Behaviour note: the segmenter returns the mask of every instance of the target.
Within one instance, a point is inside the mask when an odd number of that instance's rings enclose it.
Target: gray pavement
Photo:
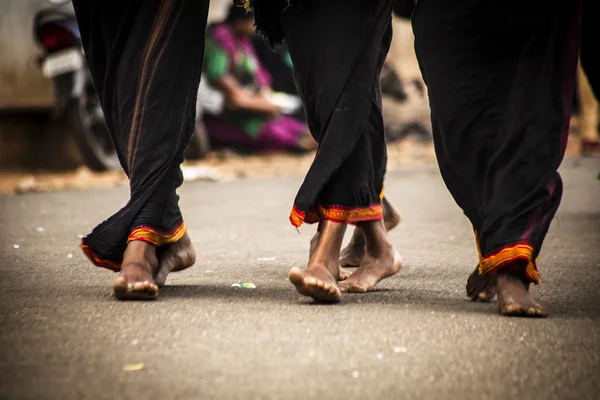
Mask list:
[[[464,296],[465,280],[477,261],[470,226],[445,189],[435,166],[402,169],[388,173],[387,195],[403,212],[404,222],[390,235],[404,256],[406,265],[399,275],[381,283],[377,292],[364,295],[346,295],[339,306],[316,305],[296,294],[286,278],[289,267],[305,265],[309,240],[315,227],[303,226],[299,234],[286,221],[300,178],[238,181],[227,183],[187,183],[181,190],[182,206],[198,255],[196,267],[172,276],[157,302],[123,303],[112,300],[109,287],[115,275],[91,266],[77,248],[78,237],[126,202],[126,188],[39,194],[0,198],[0,399],[503,399],[591,399],[600,397],[600,182],[595,179],[600,167],[600,159],[567,160],[562,170],[566,191],[561,209],[554,220],[540,260],[543,284],[532,290],[552,315],[546,320],[509,319],[496,315],[496,304],[471,303]],[[144,362],[144,370],[126,373],[124,365]],[[230,287],[235,282],[254,282],[256,290]]]

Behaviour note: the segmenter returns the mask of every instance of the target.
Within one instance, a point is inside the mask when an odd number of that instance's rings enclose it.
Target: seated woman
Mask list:
[[[293,66],[289,52],[285,43],[283,43],[274,49],[270,46],[268,41],[263,35],[255,34],[252,38],[252,43],[260,64],[266,69],[271,77],[271,89],[276,92],[287,94],[298,98],[298,94],[293,75]],[[297,111],[289,115],[294,118],[303,122],[307,123],[306,115],[303,107],[299,107]]]
[[[254,19],[252,14],[239,7],[231,6],[226,21],[208,28],[204,68],[204,75],[208,83],[223,94],[225,99],[223,109],[218,115],[204,114],[204,120],[211,140],[220,144],[255,150],[272,150],[305,151],[316,148],[316,143],[310,134],[306,124],[289,116],[282,115],[282,108],[270,99],[271,89],[271,76],[261,64],[255,52],[251,39],[254,33]]]

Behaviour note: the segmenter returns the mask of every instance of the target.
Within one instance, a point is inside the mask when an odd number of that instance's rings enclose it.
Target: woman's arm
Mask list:
[[[233,110],[244,110],[272,115],[280,113],[280,108],[267,101],[263,96],[248,91],[241,87],[235,78],[230,75],[225,75],[221,78],[211,80],[211,85],[223,92],[226,98],[226,103],[227,107]]]

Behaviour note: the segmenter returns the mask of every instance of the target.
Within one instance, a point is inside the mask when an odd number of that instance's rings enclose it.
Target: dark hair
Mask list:
[[[229,23],[236,21],[244,21],[253,20],[254,16],[253,12],[247,10],[241,5],[234,4],[230,6],[228,12],[227,17],[225,21]]]

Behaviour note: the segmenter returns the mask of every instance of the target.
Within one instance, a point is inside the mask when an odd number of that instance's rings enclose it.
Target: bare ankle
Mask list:
[[[392,246],[388,238],[387,232],[382,220],[377,220],[373,221],[366,221],[359,224],[363,232],[367,250],[369,254],[377,253],[388,250]]]
[[[339,260],[343,238],[346,228],[346,224],[324,220],[320,225],[319,239],[308,265],[307,270],[319,266],[324,266],[335,276],[337,276],[339,272]]]
[[[497,276],[498,280],[520,280],[528,287],[530,282],[529,281],[526,274],[527,262],[526,260],[517,260],[506,265],[501,267],[497,272]]]

